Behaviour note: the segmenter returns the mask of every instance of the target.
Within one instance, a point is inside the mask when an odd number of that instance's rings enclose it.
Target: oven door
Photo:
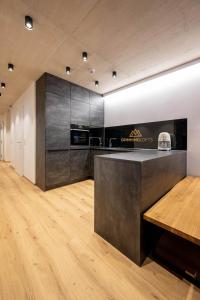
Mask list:
[[[83,145],[85,146],[89,145],[89,130],[85,129],[71,129],[71,145]]]

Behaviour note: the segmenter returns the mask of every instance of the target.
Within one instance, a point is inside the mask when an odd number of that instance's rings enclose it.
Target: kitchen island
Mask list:
[[[127,152],[101,155],[95,157],[95,220],[94,224],[95,232],[97,233],[123,253],[138,265],[142,264],[149,251],[148,238],[145,228],[145,224],[142,218],[143,213],[155,203],[177,183],[186,176],[186,151],[181,151],[177,150],[171,151],[145,150],[135,150],[131,152]]]

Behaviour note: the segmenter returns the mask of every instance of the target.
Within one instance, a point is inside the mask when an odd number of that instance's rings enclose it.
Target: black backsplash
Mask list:
[[[154,122],[137,124],[117,126],[111,127],[106,127],[104,130],[105,146],[109,146],[109,142],[111,138],[112,147],[142,148],[151,149],[157,149],[158,143],[158,137],[159,133],[164,132],[169,132],[171,135],[172,145],[172,149],[187,150],[187,119],[176,119],[178,120],[173,120]]]

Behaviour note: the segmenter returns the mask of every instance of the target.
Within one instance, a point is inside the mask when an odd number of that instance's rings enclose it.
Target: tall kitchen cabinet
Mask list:
[[[70,146],[70,125],[72,124],[89,126],[87,127],[92,128],[103,127],[104,123],[104,113],[103,96],[77,85],[47,73],[44,73],[36,83],[36,183],[42,190],[46,190],[91,177],[91,167],[90,152],[89,145],[87,149],[77,147],[72,149]]]
[[[70,83],[64,80],[46,73],[36,82],[36,184],[43,190],[45,190],[66,184],[70,181],[70,153],[69,149],[70,143]]]

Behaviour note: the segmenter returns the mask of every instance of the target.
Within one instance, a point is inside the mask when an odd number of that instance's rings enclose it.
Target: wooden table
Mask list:
[[[186,239],[200,246],[200,177],[194,177],[188,176],[177,184],[174,188],[163,197],[144,214],[144,219],[160,227],[165,229]]]

